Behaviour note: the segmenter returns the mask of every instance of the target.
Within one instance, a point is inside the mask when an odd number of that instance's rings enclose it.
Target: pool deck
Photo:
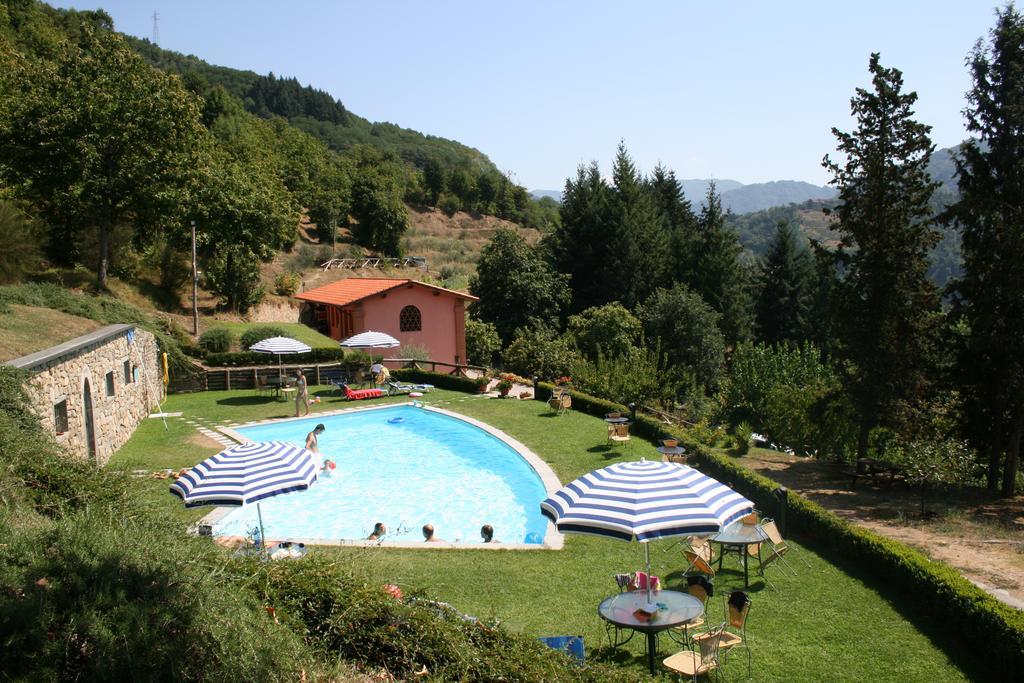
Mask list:
[[[496,437],[518,453],[539,476],[549,497],[561,488],[562,484],[549,465],[519,441],[505,433],[485,423],[459,413],[411,401],[401,403],[340,409],[292,418],[281,418],[258,421],[235,426],[241,428],[271,424],[394,408],[398,406],[413,406],[466,422]],[[564,537],[549,519],[543,544],[509,543],[457,543],[442,541],[431,542],[415,541],[359,540],[287,538],[293,542],[300,542],[308,545],[398,548],[429,550],[447,549],[498,550],[561,550],[564,546]],[[236,508],[230,507],[218,507],[200,520],[199,524],[212,525]],[[238,443],[251,441],[231,427],[217,426],[217,431]],[[219,537],[223,540],[234,537]]]

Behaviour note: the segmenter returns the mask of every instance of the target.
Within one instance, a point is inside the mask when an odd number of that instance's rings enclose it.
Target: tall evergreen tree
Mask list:
[[[694,264],[699,249],[700,239],[697,219],[690,202],[686,197],[681,184],[672,170],[659,165],[654,169],[650,182],[654,200],[661,213],[670,244],[672,279],[692,285]]]
[[[620,299],[627,309],[632,309],[654,291],[657,286],[665,284],[668,277],[670,260],[669,239],[662,217],[648,184],[637,170],[624,145],[621,141],[617,150],[612,176],[614,181],[611,225],[614,242],[608,246],[615,256],[613,261],[615,277]]]
[[[618,299],[615,275],[609,266],[616,255],[612,247],[615,241],[610,238],[611,190],[602,179],[597,165],[595,161],[588,166],[580,166],[575,177],[566,180],[560,212],[561,225],[546,238],[545,246],[555,270],[569,275],[572,292],[571,312],[577,312]]]
[[[743,249],[734,231],[726,226],[720,198],[714,183],[711,182],[698,220],[700,239],[692,273],[693,281],[692,286],[714,311],[721,316],[719,326],[728,344],[743,340],[749,336],[751,320],[751,307],[748,272],[739,259]]]
[[[759,337],[770,344],[787,341],[799,343],[809,338],[812,332],[812,310],[815,273],[813,257],[804,245],[792,224],[783,222],[778,225],[775,237],[761,267],[758,296],[755,308]]]
[[[902,72],[881,66],[877,52],[870,57],[873,92],[858,87],[850,105],[858,127],[851,134],[832,128],[844,161],[842,165],[826,156],[822,164],[831,172],[841,200],[836,210],[844,245],[856,248],[850,253],[839,294],[840,354],[847,362],[847,384],[859,416],[858,457],[866,455],[871,429],[881,424],[897,427],[926,384],[926,361],[939,299],[927,276],[929,249],[937,242],[929,201],[937,184],[931,182],[927,169],[933,147],[928,135],[931,128],[913,119],[916,92],[904,93]]]
[[[998,486],[1000,460],[1004,461],[1000,494],[1011,497],[1019,464],[1024,417],[1024,16],[1011,4],[998,11],[989,46],[979,41],[970,55],[969,66],[973,80],[966,111],[968,130],[980,139],[966,142],[956,163],[960,198],[950,211],[961,232],[964,274],[957,286],[960,310],[968,330],[958,365],[969,401],[976,444],[989,454],[988,483],[990,490]]]

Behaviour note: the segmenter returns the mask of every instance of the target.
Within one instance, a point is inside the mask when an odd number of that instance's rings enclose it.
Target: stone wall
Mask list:
[[[138,425],[163,399],[162,369],[155,337],[150,333],[130,325],[112,325],[38,353],[13,360],[8,364],[23,368],[31,374],[26,386],[31,399],[33,411],[40,416],[43,427],[54,434],[57,442],[73,455],[103,464],[128,440]],[[87,437],[85,397],[87,386],[92,407],[93,437],[94,448],[90,449]],[[62,402],[66,405],[67,431],[59,431],[54,407]],[[112,373],[112,387],[108,387],[107,374]]]

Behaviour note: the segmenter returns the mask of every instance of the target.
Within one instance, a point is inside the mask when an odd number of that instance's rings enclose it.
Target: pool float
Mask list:
[[[409,396],[413,398],[419,398],[423,396],[423,393],[414,391],[409,393]]]
[[[531,532],[525,535],[524,542],[528,544],[541,544],[542,540],[541,536],[535,532]]]
[[[404,417],[398,416],[388,419],[388,422],[394,424],[400,423],[404,421]]]

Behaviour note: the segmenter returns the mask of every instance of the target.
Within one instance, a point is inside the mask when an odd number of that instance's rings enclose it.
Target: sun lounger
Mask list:
[[[404,384],[394,381],[388,381],[386,384],[386,388],[388,395],[407,394],[414,391],[425,392],[431,391],[434,387],[434,385],[428,384]]]
[[[381,389],[368,389],[354,390],[346,384],[342,384],[339,386],[343,389],[348,400],[361,400],[380,397],[384,395],[384,391]]]

